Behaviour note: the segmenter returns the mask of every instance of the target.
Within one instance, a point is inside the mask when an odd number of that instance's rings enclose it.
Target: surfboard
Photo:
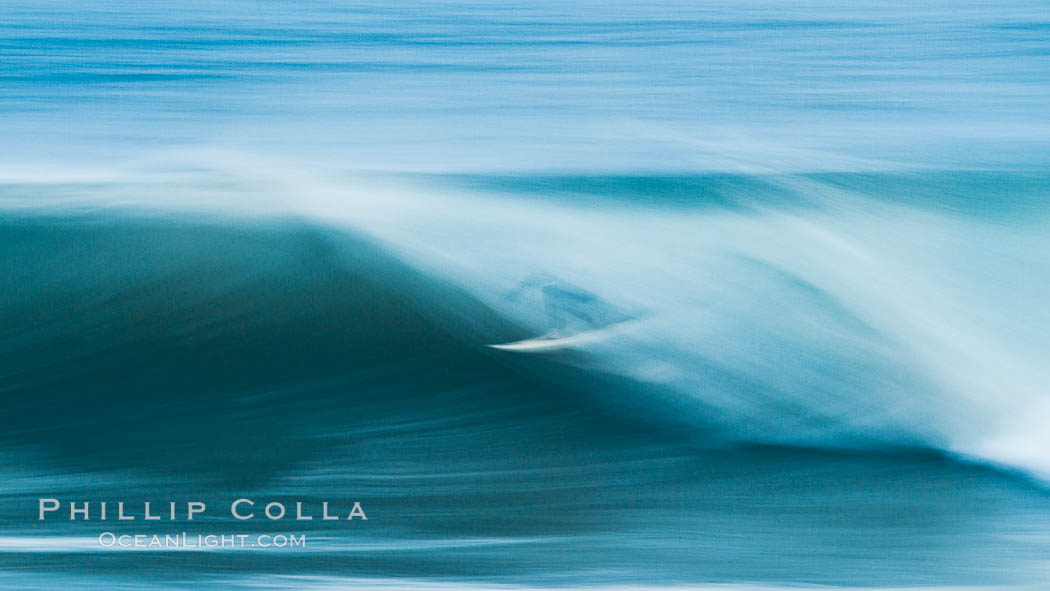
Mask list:
[[[588,344],[602,341],[617,333],[623,332],[623,326],[629,323],[618,323],[613,325],[591,330],[558,337],[542,336],[501,344],[489,344],[488,347],[500,350],[528,353],[550,352],[573,348]]]

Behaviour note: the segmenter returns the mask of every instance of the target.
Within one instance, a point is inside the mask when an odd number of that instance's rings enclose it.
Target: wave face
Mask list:
[[[0,589],[622,588],[628,586],[770,589],[807,585],[882,588],[1044,585],[1050,514],[1050,368],[1050,198],[1050,70],[1046,62],[1046,9],[1042,1],[849,4],[832,0],[744,3],[583,1],[568,3],[259,1],[151,3],[9,0],[0,17]],[[286,551],[124,551],[101,548],[96,537],[105,530],[130,534],[307,534],[309,546]],[[128,503],[206,501],[207,518],[156,523],[37,520],[39,497]],[[368,522],[231,520],[222,507],[239,498],[366,507]],[[554,327],[569,335],[571,347],[527,355],[489,347],[542,335]]]

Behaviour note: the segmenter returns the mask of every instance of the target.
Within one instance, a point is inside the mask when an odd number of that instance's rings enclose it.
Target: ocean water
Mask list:
[[[0,0],[0,589],[527,589],[1040,588],[1050,580],[1050,157],[1050,14],[1041,2],[740,3],[500,2],[33,2]],[[583,335],[566,348],[531,354],[488,347],[541,335],[552,327],[542,289],[520,288],[535,279],[590,296],[596,331],[574,319],[562,330]],[[101,534],[306,535],[306,547],[130,549],[102,545]],[[317,517],[326,501],[344,515],[360,501],[368,520],[233,520],[226,508],[237,498],[304,506]],[[144,503],[207,502],[204,516],[146,522]],[[97,520],[100,501],[127,503],[136,521]],[[92,503],[92,520],[65,520],[69,500]],[[60,512],[39,520],[40,498],[62,499]]]

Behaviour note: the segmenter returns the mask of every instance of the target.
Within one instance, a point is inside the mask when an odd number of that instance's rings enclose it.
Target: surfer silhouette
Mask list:
[[[547,316],[549,329],[544,338],[556,339],[562,336],[571,328],[577,331],[594,329],[603,325],[613,308],[593,293],[579,287],[546,275],[535,275],[526,279],[507,294],[507,299],[513,301],[519,298],[525,292],[534,290],[538,291],[542,298],[545,312]]]

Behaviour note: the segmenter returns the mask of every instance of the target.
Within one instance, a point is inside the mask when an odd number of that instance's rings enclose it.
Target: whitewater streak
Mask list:
[[[732,440],[810,445],[924,445],[1050,478],[1050,404],[1045,387],[1050,381],[1050,315],[1044,300],[1050,289],[1050,239],[1045,208],[977,215],[927,202],[902,203],[903,195],[883,194],[798,176],[759,177],[747,179],[778,198],[771,202],[730,184],[712,191],[731,205],[710,207],[703,189],[690,196],[697,201],[678,208],[653,200],[605,203],[599,194],[562,204],[495,194],[474,195],[394,192],[375,200],[355,200],[341,217],[322,205],[308,210],[322,219],[339,219],[372,235],[425,271],[452,279],[494,307],[540,331],[536,310],[507,304],[500,296],[529,273],[547,272],[597,293],[620,308],[639,311],[634,332],[584,347],[592,362],[609,371],[661,386],[701,405],[696,418],[722,426],[724,436]]]

